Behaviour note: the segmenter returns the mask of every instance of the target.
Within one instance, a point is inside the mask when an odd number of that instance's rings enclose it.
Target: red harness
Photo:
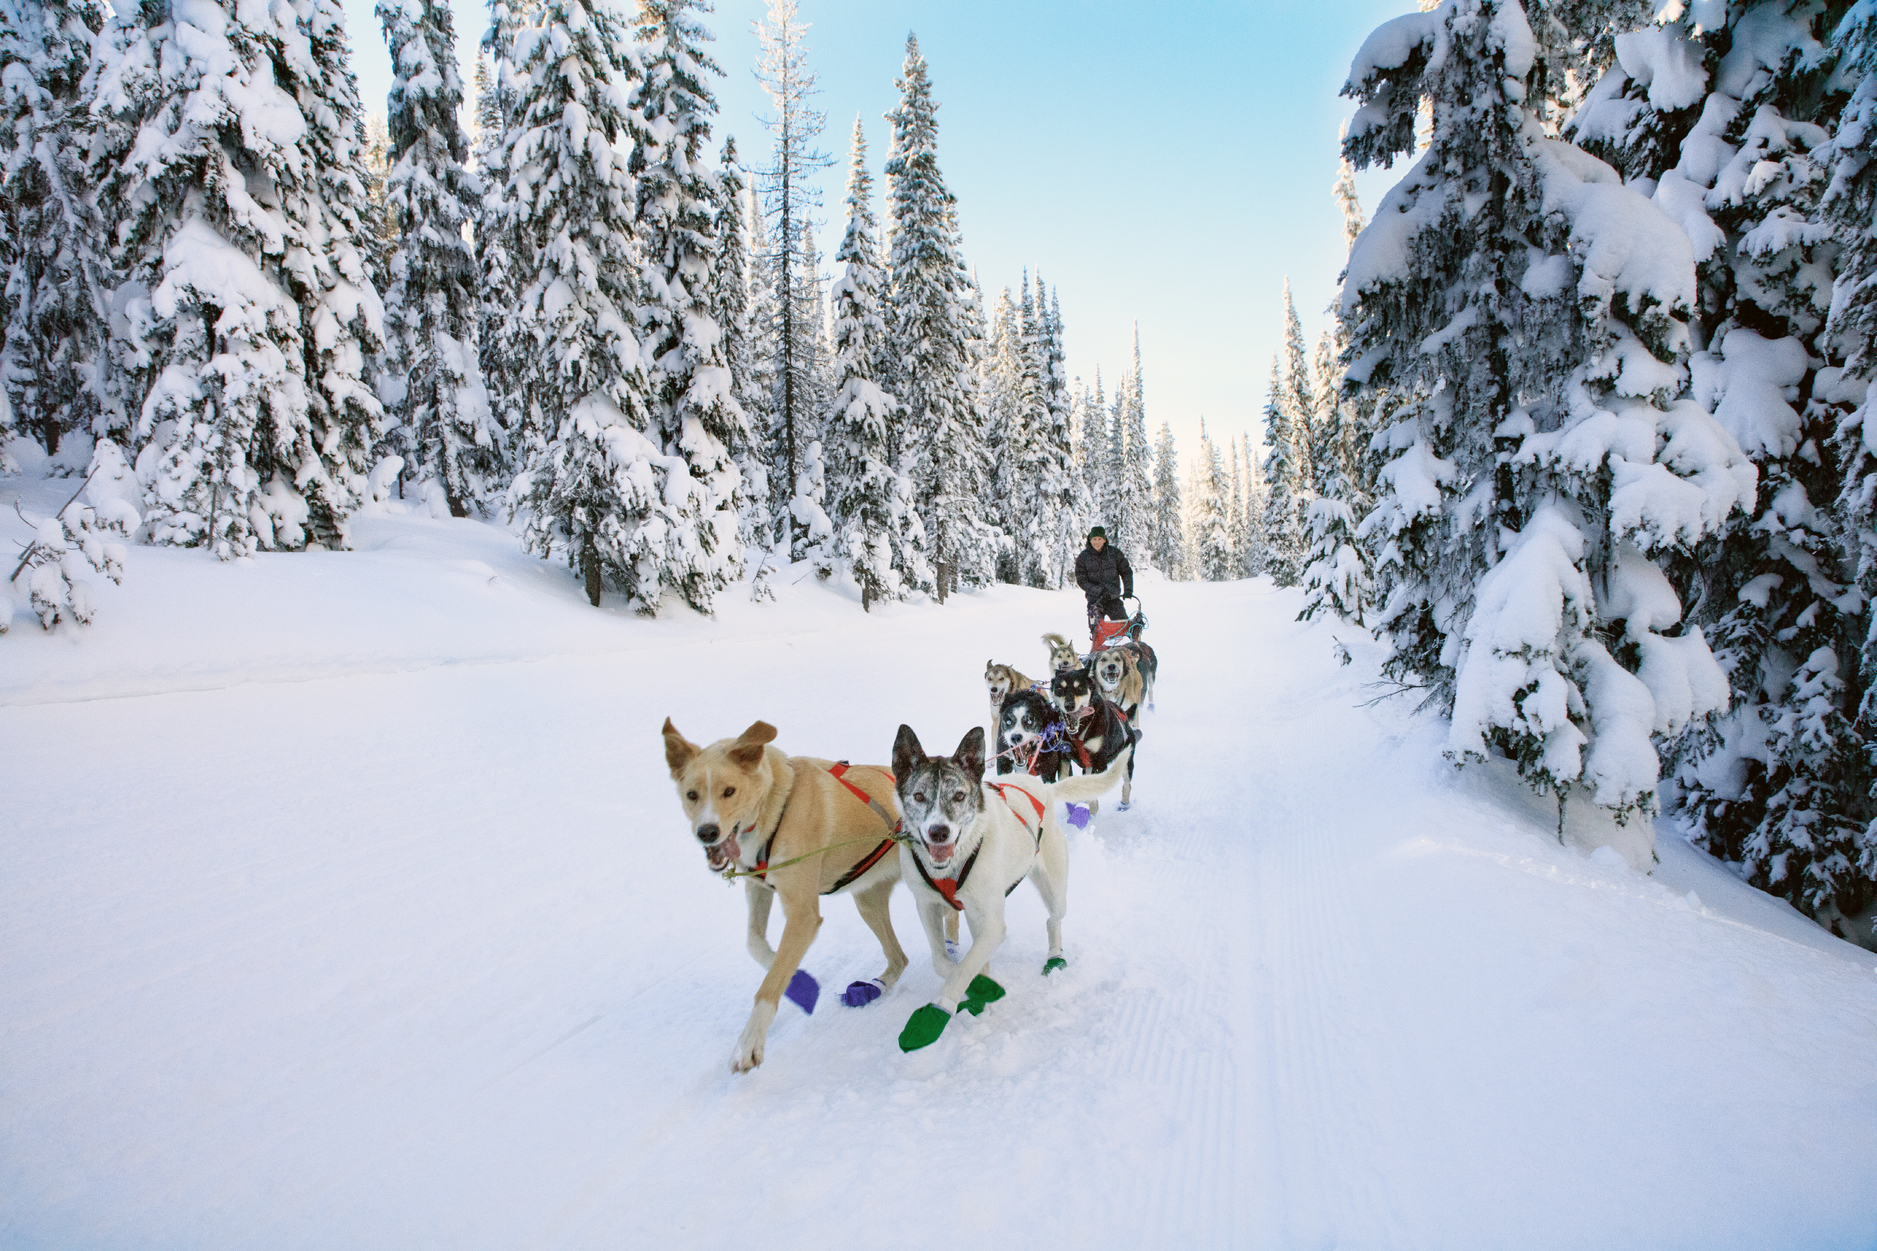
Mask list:
[[[1029,791],[1013,783],[992,783],[987,784],[997,791],[1027,832],[1031,832],[1039,846],[1043,819],[1047,812],[1046,804]],[[973,851],[955,878],[934,879],[927,871],[917,855],[914,856],[914,864],[927,884],[935,891],[956,911],[962,911],[963,905],[957,900],[957,892],[964,887],[982,846]],[[1007,794],[1007,790],[1015,790],[1029,800],[1035,809],[1038,820],[1036,831],[1031,831],[1021,812]],[[1007,895],[1015,889],[1016,883],[1006,890]]]
[[[889,837],[840,877],[834,885],[822,893],[826,895],[836,893],[854,882],[872,868],[892,850],[895,841]],[[865,792],[847,780],[844,775],[850,767],[847,761],[840,761],[829,769],[830,774],[850,792],[871,808],[884,821],[890,821],[890,814]],[[777,833],[772,831],[759,856],[753,875],[766,881],[770,852]]]

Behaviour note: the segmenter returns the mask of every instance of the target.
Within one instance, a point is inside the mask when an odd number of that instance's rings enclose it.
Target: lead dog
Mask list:
[[[820,927],[819,896],[851,890],[861,915],[882,946],[888,965],[875,983],[882,992],[894,984],[909,962],[892,929],[887,905],[903,869],[891,838],[898,820],[891,772],[879,766],[848,766],[823,759],[790,756],[770,745],[776,728],[758,720],[737,737],[701,747],[686,741],[668,717],[662,728],[667,761],[695,839],[702,845],[711,871],[743,876],[748,910],[748,951],[766,972],[731,1060],[733,1071],[745,1072],[763,1062],[765,1038],[784,992]],[[766,936],[771,904],[780,895],[786,921],[779,946],[771,950]],[[857,1007],[872,997],[855,982],[846,1000]]]
[[[1047,908],[1048,955],[1043,973],[1067,966],[1062,954],[1061,923],[1067,905],[1068,857],[1066,836],[1056,817],[1056,801],[1091,799],[1113,786],[1119,770],[1085,775],[1053,784],[1027,777],[1004,784],[984,779],[984,733],[980,726],[969,730],[952,758],[927,758],[912,728],[901,725],[893,748],[893,773],[902,816],[902,871],[913,893],[931,949],[933,968],[945,982],[937,999],[915,1011],[899,1038],[902,1051],[930,1045],[961,1006],[976,1014],[1005,991],[985,974],[990,958],[1005,937],[1005,898],[1027,876],[1035,884]],[[945,949],[943,921],[961,911],[969,923],[973,943],[955,963]]]

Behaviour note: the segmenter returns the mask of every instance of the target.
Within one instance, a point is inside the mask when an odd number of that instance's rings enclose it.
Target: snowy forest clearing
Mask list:
[[[761,1070],[733,1078],[726,1062],[760,973],[742,949],[742,895],[707,877],[669,784],[656,730],[665,714],[705,741],[768,718],[786,749],[883,763],[901,720],[940,743],[983,721],[986,657],[1041,669],[1040,632],[1079,625],[1077,595],[1001,587],[934,606],[857,605],[791,570],[771,606],[724,595],[715,621],[678,610],[655,622],[588,608],[567,571],[520,556],[510,536],[477,523],[365,516],[355,521],[355,553],[270,555],[223,565],[198,552],[150,550],[85,637],[21,635],[0,678],[0,758],[9,762],[0,898],[0,1178],[5,1246],[295,1247],[734,1246],[1214,1246],[1475,1247],[1868,1246],[1877,1235],[1877,981],[1872,960],[1665,833],[1653,877],[1555,843],[1551,812],[1500,765],[1453,773],[1440,757],[1445,725],[1369,699],[1378,647],[1346,628],[1293,623],[1301,596],[1259,582],[1141,585],[1164,667],[1140,758],[1134,807],[1073,834],[1067,974],[1041,979],[1042,907],[1029,886],[1011,897],[1011,938],[992,966],[1010,995],[910,1057],[893,1038],[939,983],[922,958],[878,1005],[780,1014]],[[805,964],[829,989],[874,972],[879,952],[848,901],[835,899]],[[905,891],[893,908],[901,942],[922,948]],[[1338,669],[1332,632],[1357,653]]]

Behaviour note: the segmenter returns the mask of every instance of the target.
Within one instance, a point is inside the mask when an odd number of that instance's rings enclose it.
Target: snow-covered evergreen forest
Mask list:
[[[31,553],[30,606],[45,627],[90,615],[84,565],[121,578],[124,540],[207,548],[225,560],[260,551],[344,548],[355,510],[387,495],[514,523],[531,550],[565,561],[596,604],[610,590],[650,615],[668,594],[704,611],[752,570],[759,599],[772,569],[798,561],[861,586],[864,603],[995,583],[1062,586],[1088,526],[1102,520],[1146,562],[1181,577],[1200,567],[1205,505],[1183,517],[1169,430],[1150,440],[1139,349],[1112,394],[1065,377],[1062,304],[1041,273],[984,291],[967,258],[942,168],[932,73],[909,36],[884,161],[873,165],[855,119],[841,245],[828,270],[815,250],[824,118],[796,5],[777,0],[760,30],[771,146],[746,157],[714,133],[716,79],[704,2],[494,4],[470,87],[458,69],[451,9],[439,0],[381,0],[376,9],[396,73],[381,126],[358,98],[347,60],[349,39],[336,3],[298,3],[265,19],[217,2],[110,8],[94,0],[19,1],[0,10],[6,69],[6,397],[0,436],[31,438],[113,504],[67,512]]]
[[[1356,56],[1344,93],[1356,101],[1336,190],[1351,247],[1329,331],[1310,357],[1287,289],[1287,337],[1271,368],[1259,548],[1275,581],[1305,589],[1305,615],[1331,614],[1383,638],[1398,689],[1452,719],[1448,753],[1457,762],[1505,756],[1539,794],[1595,805],[1624,820],[1668,810],[1702,847],[1839,934],[1869,944],[1877,886],[1877,632],[1877,455],[1871,434],[1877,310],[1877,6],[1781,0],[1648,4],[1447,0],[1379,27]],[[1352,174],[1378,164],[1402,173],[1365,225]]]
[[[863,604],[1001,583],[1062,587],[1089,524],[1169,578],[1261,576],[1306,590],[1305,616],[1329,614],[1385,637],[1399,689],[1451,716],[1454,760],[1507,755],[1536,790],[1628,817],[1665,807],[1754,882],[1840,930],[1877,900],[1872,714],[1877,662],[1877,446],[1865,434],[1876,367],[1877,15],[1868,0],[1707,0],[1678,4],[1450,0],[1380,26],[1350,67],[1343,173],[1332,190],[1351,250],[1330,329],[1311,348],[1287,285],[1260,445],[1203,434],[1182,469],[1170,422],[1150,422],[1141,345],[1110,379],[1065,377],[1065,312],[1042,273],[981,288],[943,175],[933,72],[908,37],[885,160],[873,164],[859,118],[849,146],[842,241],[828,268],[815,251],[824,116],[797,6],[775,0],[761,30],[770,146],[748,154],[714,135],[716,65],[698,1],[493,3],[471,85],[458,72],[450,7],[435,0],[381,0],[376,9],[396,73],[380,127],[353,84],[337,0],[252,9],[206,0],[109,8],[99,0],[11,0],[0,7],[4,395],[0,439],[30,439],[85,485],[61,514],[39,518],[12,585],[43,627],[90,620],[93,576],[122,579],[132,542],[245,553],[343,547],[356,509],[389,495],[512,523],[529,549],[565,562],[596,605],[609,590],[649,615],[669,596],[700,610],[796,561],[859,586]],[[1402,176],[1365,223],[1355,171],[1399,164]]]
[[[1877,0],[1373,0],[1342,30],[1297,6],[916,6],[924,48],[890,6],[667,0],[0,0],[0,659],[1,1245],[251,1247],[714,1246],[1066,1242],[1070,1246],[1873,1246],[1877,1228],[1877,369]],[[850,1011],[837,988],[880,967],[877,917],[824,898],[804,967],[826,992],[782,1005],[760,1070],[732,1078],[724,1063],[764,961],[742,893],[702,877],[657,724],[709,743],[762,718],[796,762],[888,761],[898,726],[942,750],[985,719],[986,683],[1054,665],[1046,631],[1087,638],[1074,566],[1095,524],[1130,559],[1158,668],[1132,720],[1131,804],[1075,814],[1064,968],[1040,891],[1014,886],[991,1000],[913,1052],[894,1040],[946,975],[901,890],[879,896],[913,962]],[[975,1167],[959,1213],[906,1223],[905,1191],[844,1181],[919,1153]],[[1219,96],[1312,79],[1278,60],[1331,48],[1319,109],[1222,126]],[[1269,206],[1218,194],[1220,169],[1320,231],[1270,232]],[[722,1192],[751,1151],[764,1161],[741,1204]],[[1281,129],[1321,166],[1268,159]]]
[[[860,586],[863,604],[1001,583],[1062,587],[1089,524],[1170,578],[1269,577],[1306,590],[1306,608],[1378,633],[1401,691],[1451,716],[1454,760],[1507,755],[1536,790],[1628,817],[1667,808],[1752,881],[1839,930],[1877,901],[1876,714],[1877,454],[1865,432],[1876,368],[1877,12],[1870,4],[1741,0],[1678,5],[1451,0],[1376,29],[1353,64],[1339,203],[1351,252],[1330,329],[1311,347],[1287,285],[1260,445],[1203,434],[1182,469],[1170,422],[1150,423],[1140,343],[1115,377],[1065,377],[1064,311],[1041,273],[980,287],[942,170],[933,72],[909,37],[884,161],[872,163],[858,118],[849,145],[842,243],[827,269],[814,249],[824,118],[796,5],[776,0],[762,29],[771,146],[747,157],[714,135],[716,65],[698,2],[494,4],[471,86],[457,70],[450,8],[433,0],[380,0],[377,10],[397,74],[378,133],[347,69],[349,33],[333,0],[254,10],[204,0],[110,10],[93,0],[15,0],[1,7],[5,439],[30,438],[86,485],[63,514],[40,518],[13,585],[46,629],[95,611],[88,575],[122,579],[131,542],[247,552],[343,547],[356,509],[388,494],[514,523],[528,548],[566,562],[596,605],[608,590],[649,614],[669,595],[700,609],[794,561]],[[1403,175],[1365,223],[1354,172],[1399,162]]]

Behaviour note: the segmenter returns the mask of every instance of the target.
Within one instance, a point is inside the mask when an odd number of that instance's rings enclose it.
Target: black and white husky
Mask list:
[[[1047,781],[1054,781],[1070,772],[1069,765],[1073,757],[1060,715],[1047,697],[1037,691],[1026,689],[1008,695],[999,712],[997,722],[996,753],[996,774],[1033,774]]]
[[[1088,801],[1109,789],[1119,779],[1120,769],[1049,783],[1024,775],[1002,783],[985,779],[984,730],[976,726],[965,735],[953,757],[926,757],[912,728],[901,725],[893,749],[893,767],[902,820],[901,862],[930,944],[933,967],[945,983],[934,1003],[947,1017],[954,1013],[1005,937],[1005,897],[1027,876],[1035,885],[1047,909],[1048,956],[1043,972],[1065,967],[1060,928],[1067,904],[1068,854],[1066,835],[1056,815],[1057,801]],[[973,943],[955,963],[946,950],[943,921],[961,911],[968,920]]]

